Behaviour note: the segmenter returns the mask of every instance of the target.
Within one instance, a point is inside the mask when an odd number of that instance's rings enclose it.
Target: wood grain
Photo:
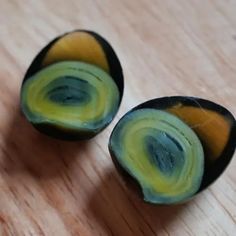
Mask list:
[[[194,235],[229,235],[234,236],[236,231],[236,157],[221,178],[212,186],[187,204],[171,207],[155,207],[146,204],[130,193],[115,171],[107,149],[108,138],[113,127],[120,117],[133,106],[150,98],[172,95],[189,95],[202,97],[220,103],[236,114],[236,0],[181,0],[177,1],[165,0],[122,0],[118,1],[106,0],[40,0],[0,0],[0,120],[0,235],[7,236],[37,235],[58,236],[70,235],[89,236],[138,236],[171,235],[175,236]],[[104,36],[114,47],[122,63],[125,76],[125,93],[119,113],[111,125],[102,133],[90,142],[80,143],[70,143],[54,140],[40,134],[29,125],[19,111],[19,94],[21,82],[25,71],[38,51],[50,40],[59,34],[78,28],[92,29]]]

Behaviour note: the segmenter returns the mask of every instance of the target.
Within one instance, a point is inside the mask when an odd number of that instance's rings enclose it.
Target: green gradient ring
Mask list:
[[[188,200],[211,183],[221,174],[231,158],[235,149],[235,121],[232,115],[224,108],[206,100],[196,98],[184,97],[166,97],[163,98],[151,100],[134,108],[124,116],[121,119],[115,127],[111,135],[109,143],[109,150],[115,164],[123,175],[130,177],[137,183],[144,197],[145,201],[156,204],[173,204],[182,202]],[[212,133],[217,124],[219,128],[225,129],[220,136]],[[210,149],[217,144],[218,151]],[[217,169],[219,164],[217,162],[221,162],[221,170]],[[203,121],[207,119],[208,123]]]
[[[82,140],[92,138],[106,127],[113,119],[118,110],[123,94],[123,79],[122,70],[118,59],[115,53],[109,44],[100,36],[93,32],[81,30],[68,33],[58,37],[47,45],[37,56],[29,68],[24,79],[21,90],[21,108],[28,121],[34,125],[38,130],[53,137],[71,140]]]

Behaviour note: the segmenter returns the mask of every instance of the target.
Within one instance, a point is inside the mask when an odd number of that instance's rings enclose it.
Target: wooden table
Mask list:
[[[153,207],[129,192],[115,170],[107,149],[108,138],[114,125],[123,114],[137,104],[151,98],[172,95],[189,95],[202,97],[220,103],[236,114],[236,0],[181,0],[177,1],[165,0],[85,0],[0,0],[0,169],[0,235],[7,236],[39,235],[56,236],[72,235],[89,236],[107,235],[122,236],[136,236],[171,235],[175,236],[194,235],[200,236],[207,235],[236,235],[236,157],[231,163],[227,170],[219,180],[195,199],[184,205],[169,207]],[[125,91],[123,101],[118,114],[110,126],[93,140],[85,143],[70,143],[54,140],[38,133],[26,121],[19,111],[19,94],[21,82],[25,71],[39,50],[57,35],[78,28],[92,29],[107,38],[117,52],[123,66],[125,78]]]

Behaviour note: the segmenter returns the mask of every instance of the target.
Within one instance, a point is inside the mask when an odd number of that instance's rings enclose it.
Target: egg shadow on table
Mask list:
[[[40,178],[49,178],[58,176],[63,172],[69,172],[71,166],[76,159],[80,159],[89,147],[90,143],[89,141],[71,142],[54,139],[40,133],[28,122],[21,112],[19,108],[12,112],[13,114],[11,121],[10,119],[8,125],[4,131],[4,138],[2,146],[3,154],[3,170],[12,175],[19,173],[24,174],[28,174]]]
[[[160,206],[147,203],[143,201],[142,196],[139,196],[136,191],[131,190],[128,185],[124,183],[117,174],[115,169],[106,174],[89,199],[87,206],[87,211],[91,220],[96,224],[98,222],[101,229],[106,235],[121,236],[119,235],[133,236],[146,235],[144,236],[165,235],[169,235],[168,229],[170,225],[177,221],[178,217],[183,213],[183,209],[187,208],[191,204],[190,202],[178,205]]]

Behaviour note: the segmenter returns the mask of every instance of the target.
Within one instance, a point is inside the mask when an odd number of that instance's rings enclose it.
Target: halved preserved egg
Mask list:
[[[111,122],[118,110],[123,94],[123,77],[121,65],[113,49],[106,40],[94,32],[81,30],[70,32],[58,37],[48,44],[36,57],[29,68],[24,78],[21,90],[21,107],[24,114],[29,121],[40,131],[54,137],[62,139],[76,139],[81,140],[93,137],[105,128]]]
[[[111,135],[109,143],[109,150],[113,160],[119,170],[127,176],[131,177],[138,185],[142,191],[145,201],[156,204],[173,204],[185,201],[191,198],[196,194],[211,184],[225,169],[232,157],[235,150],[236,142],[236,124],[233,115],[225,108],[212,102],[200,98],[177,96],[175,97],[164,97],[148,101],[136,107],[123,116],[114,129]]]

